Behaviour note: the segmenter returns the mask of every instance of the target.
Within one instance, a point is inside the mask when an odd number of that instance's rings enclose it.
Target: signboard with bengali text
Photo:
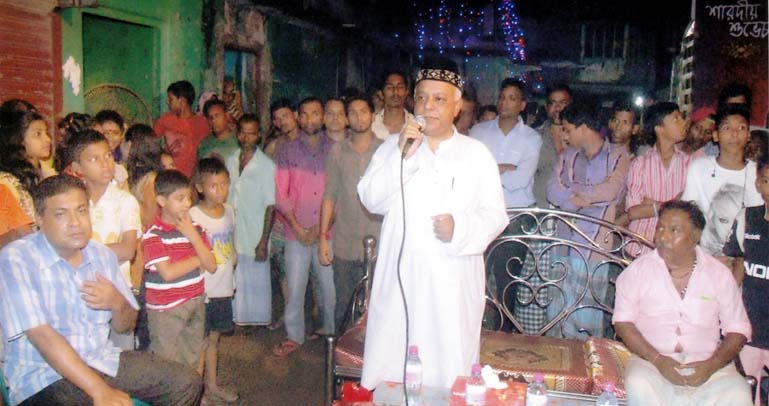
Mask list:
[[[694,72],[692,100],[695,108],[716,105],[719,91],[729,82],[739,82],[749,85],[753,92],[753,101],[751,107],[751,125],[766,126],[769,112],[769,22],[767,0],[701,0],[696,2],[695,26],[696,34],[694,48]]]

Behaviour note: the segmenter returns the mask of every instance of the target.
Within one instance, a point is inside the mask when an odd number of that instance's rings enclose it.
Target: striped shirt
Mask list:
[[[687,175],[687,169],[692,158],[676,146],[673,155],[667,168],[665,168],[656,145],[648,150],[643,154],[632,161],[628,177],[628,185],[625,205],[626,209],[641,204],[644,199],[649,198],[656,201],[665,202],[675,198],[684,191]],[[650,217],[631,221],[629,229],[652,241],[657,223],[657,217]],[[640,255],[648,252],[652,249],[642,245]]]
[[[42,232],[36,232],[12,243],[0,251],[0,329],[7,353],[3,372],[10,390],[11,404],[16,405],[62,378],[46,361],[25,335],[27,330],[47,324],[64,337],[81,359],[92,368],[113,377],[118,373],[120,350],[108,340],[112,312],[89,309],[81,298],[80,289],[85,280],[95,280],[97,273],[109,280],[135,310],[139,307],[125,279],[120,275],[115,254],[107,247],[93,240],[82,250],[83,256],[81,264],[74,268],[55,251]]]
[[[148,271],[145,278],[146,298],[146,307],[151,310],[168,310],[179,306],[189,300],[204,295],[204,280],[199,268],[192,271],[174,280],[166,281],[162,278],[156,267],[158,263],[166,261],[172,263],[192,257],[196,255],[195,249],[187,238],[174,226],[162,221],[158,216],[142,237],[145,268]],[[211,249],[205,230],[197,224],[193,222],[206,245]]]

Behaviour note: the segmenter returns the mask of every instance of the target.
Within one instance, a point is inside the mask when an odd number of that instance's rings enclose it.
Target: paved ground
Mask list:
[[[236,390],[242,398],[235,404],[241,405],[322,406],[323,386],[324,339],[308,341],[299,349],[285,358],[280,358],[273,355],[271,349],[285,337],[285,331],[281,329],[270,331],[263,327],[247,327],[244,332],[238,331],[230,336],[223,337],[221,343],[219,375],[221,383]],[[229,405],[214,402],[213,405]]]

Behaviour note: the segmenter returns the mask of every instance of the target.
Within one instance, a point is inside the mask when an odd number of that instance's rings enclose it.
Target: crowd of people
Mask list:
[[[46,119],[26,100],[7,100],[0,107],[0,355],[12,404],[130,404],[130,396],[152,404],[188,405],[210,397],[236,403],[239,394],[217,380],[220,335],[245,326],[285,329],[286,338],[270,351],[277,357],[288,357],[308,340],[339,333],[356,286],[365,273],[362,239],[369,234],[381,240],[368,317],[362,385],[372,390],[382,381],[401,381],[404,340],[420,344],[427,385],[450,386],[457,375],[466,375],[478,357],[486,267],[496,280],[500,296],[511,275],[507,264],[483,264],[484,249],[498,234],[527,226],[507,219],[504,208],[541,207],[580,213],[623,226],[656,244],[656,249],[636,246],[638,259],[617,280],[616,331],[635,355],[626,371],[630,404],[651,404],[651,396],[709,399],[725,396],[751,403],[747,386],[737,380],[732,360],[740,353],[745,371],[759,378],[769,362],[768,312],[761,305],[769,260],[761,242],[769,238],[769,166],[766,131],[750,131],[751,89],[738,83],[725,87],[712,107],[700,107],[688,119],[674,102],[656,102],[641,113],[627,103],[615,102],[608,116],[576,98],[566,84],[548,88],[543,118],[530,113],[527,84],[512,78],[501,81],[496,105],[483,107],[466,91],[456,65],[441,63],[419,70],[413,81],[404,71],[386,71],[375,98],[352,92],[339,98],[276,99],[270,106],[270,130],[262,138],[260,118],[243,107],[233,81],[226,82],[221,97],[205,91],[195,112],[196,91],[187,80],[167,87],[168,110],[151,125],[126,123],[118,112],[70,113],[58,122],[55,134],[49,133]],[[540,329],[547,320],[547,309],[524,305],[514,295],[503,297],[528,332]],[[600,230],[586,223],[557,233],[572,242],[595,237]],[[602,316],[564,334],[572,338],[603,334]],[[577,268],[579,253],[573,250],[558,260]],[[284,300],[282,315],[272,311],[274,295]],[[573,271],[563,284],[573,283],[586,273]],[[401,290],[408,303],[407,314],[397,310],[401,306]]]

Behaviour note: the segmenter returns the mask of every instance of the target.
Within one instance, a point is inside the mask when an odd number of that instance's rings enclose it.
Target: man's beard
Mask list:
[[[321,131],[321,127],[319,127],[312,132],[305,130],[306,129],[302,128],[302,131],[305,132],[305,134],[313,136],[319,134]]]
[[[364,134],[368,133],[371,129],[371,126],[359,130],[353,127],[350,127],[351,132],[355,133],[356,134]]]

